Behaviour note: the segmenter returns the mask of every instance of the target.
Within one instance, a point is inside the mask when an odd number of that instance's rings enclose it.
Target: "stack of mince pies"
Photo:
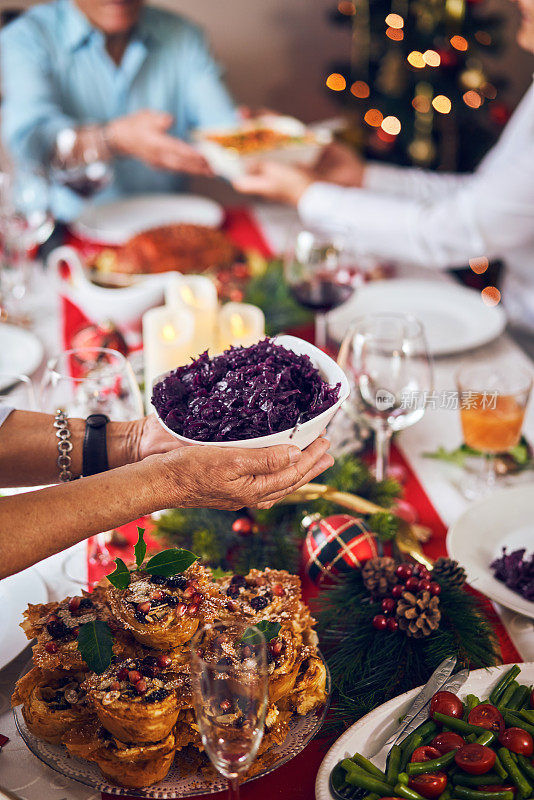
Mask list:
[[[92,593],[54,603],[28,606],[22,625],[29,639],[35,639],[32,668],[17,683],[11,703],[19,705],[30,733],[51,743],[64,745],[72,755],[95,762],[108,781],[130,788],[145,788],[164,779],[175,758],[183,760],[184,773],[193,768],[203,773],[209,765],[203,750],[192,704],[190,640],[201,625],[218,622],[256,624],[263,620],[280,624],[279,634],[268,643],[269,679],[269,702],[260,754],[248,772],[249,778],[274,761],[270,748],[285,741],[293,714],[304,715],[324,704],[326,697],[326,670],[318,652],[313,618],[302,600],[299,578],[281,570],[251,570],[248,574],[215,578],[210,570],[195,561],[185,572],[167,577],[147,573],[142,567],[131,569],[129,586],[120,590],[105,579]],[[88,668],[77,646],[79,625],[96,619],[107,623],[113,635],[113,653],[108,667],[98,674]]]

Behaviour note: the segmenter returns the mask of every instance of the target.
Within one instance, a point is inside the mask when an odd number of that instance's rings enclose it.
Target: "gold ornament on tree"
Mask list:
[[[431,596],[430,592],[426,591],[417,596],[408,591],[404,591],[397,605],[396,615],[400,630],[404,631],[406,635],[416,638],[422,638],[431,634],[438,629],[441,617],[441,612],[439,608],[439,597]]]

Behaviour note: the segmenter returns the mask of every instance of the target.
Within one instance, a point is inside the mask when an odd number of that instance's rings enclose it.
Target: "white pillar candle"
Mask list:
[[[261,340],[265,334],[265,317],[260,308],[251,304],[229,302],[222,307],[219,316],[219,344],[221,352],[231,346],[249,346]]]
[[[206,276],[192,275],[190,276],[176,276],[167,286],[165,293],[166,304],[171,308],[184,308],[190,311],[194,318],[194,332],[190,344],[190,357],[195,358],[207,349],[213,351],[216,346],[216,333],[218,306],[217,290],[213,281]]]
[[[149,409],[153,381],[161,374],[184,364],[189,360],[195,322],[192,314],[185,308],[171,308],[166,306],[149,309],[142,317],[145,394],[146,408]]]

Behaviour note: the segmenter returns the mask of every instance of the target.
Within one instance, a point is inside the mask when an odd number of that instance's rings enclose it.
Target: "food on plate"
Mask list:
[[[390,748],[384,772],[359,753],[338,763],[330,775],[330,784],[336,797],[354,800],[371,793],[380,799],[431,800],[439,797],[466,800],[485,800],[486,796],[502,800],[526,800],[534,795],[534,766],[531,761],[533,751],[534,713],[526,709],[530,699],[531,687],[523,686],[515,681],[521,669],[515,664],[494,686],[488,699],[483,702],[472,694],[462,700],[450,692],[438,691],[428,703],[429,718]]]
[[[251,570],[248,574],[217,577],[195,560],[194,554],[174,549],[158,553],[146,562],[136,549],[137,566],[129,568],[124,564],[100,583],[92,595],[29,608],[24,625],[29,637],[38,634],[35,652],[39,658],[47,642],[70,644],[68,649],[49,648],[46,668],[34,666],[17,684],[12,703],[20,706],[31,733],[52,743],[63,743],[72,755],[97,763],[106,779],[126,787],[140,789],[164,779],[175,758],[189,770],[198,769],[200,775],[208,767],[193,709],[190,640],[199,626],[216,620],[228,624],[260,625],[268,642],[269,702],[260,752],[248,774],[253,776],[274,762],[272,747],[285,741],[293,718],[324,706],[327,697],[325,664],[318,655],[314,621],[302,600],[299,578],[281,570]],[[108,624],[115,640],[107,662],[97,669],[87,653],[78,653],[74,622],[88,627]],[[54,625],[49,632],[47,627],[50,616],[68,628],[68,633]],[[176,564],[189,565],[179,572],[169,566],[169,557]]]
[[[223,231],[205,226],[186,223],[176,223],[153,228],[137,234],[115,250],[107,249],[93,257],[91,264],[100,274],[119,273],[127,275],[137,275],[161,273],[174,270],[186,274],[229,268],[237,258],[239,252]]]
[[[490,565],[494,573],[496,579],[504,583],[507,587],[516,592],[528,600],[534,602],[534,551],[530,557],[525,557],[526,552],[526,548],[517,549],[508,555],[507,548],[503,547],[501,557],[495,559]]]
[[[241,156],[257,154],[282,147],[287,147],[292,145],[315,144],[317,140],[313,133],[303,130],[301,136],[274,129],[265,125],[257,124],[228,132],[214,133],[207,132],[203,138],[222,147],[234,151]]]
[[[256,438],[290,429],[317,416],[335,404],[339,395],[339,385],[332,386],[325,382],[307,355],[299,355],[267,338],[248,347],[234,347],[211,359],[206,352],[189,364],[180,367],[154,386],[152,402],[159,416],[170,429],[189,439],[214,442]]]

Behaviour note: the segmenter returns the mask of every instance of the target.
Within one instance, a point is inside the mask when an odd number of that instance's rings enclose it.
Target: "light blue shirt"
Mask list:
[[[49,3],[35,6],[4,29],[0,36],[2,87],[2,139],[14,158],[21,163],[32,161],[46,165],[54,146],[57,133],[63,128],[96,122],[101,123],[147,108],[171,113],[175,121],[169,133],[186,140],[195,128],[230,125],[236,120],[234,105],[221,79],[220,70],[210,53],[200,29],[181,17],[153,7],[146,7],[118,67],[106,51],[103,33],[95,29],[71,0],[55,0]],[[137,160],[117,157],[114,162],[115,177],[112,183],[93,198],[93,202],[105,202],[131,194],[173,191],[181,187],[181,175],[154,169]],[[70,220],[80,212],[84,200],[67,188],[54,185],[52,189],[52,210],[59,219]]]

